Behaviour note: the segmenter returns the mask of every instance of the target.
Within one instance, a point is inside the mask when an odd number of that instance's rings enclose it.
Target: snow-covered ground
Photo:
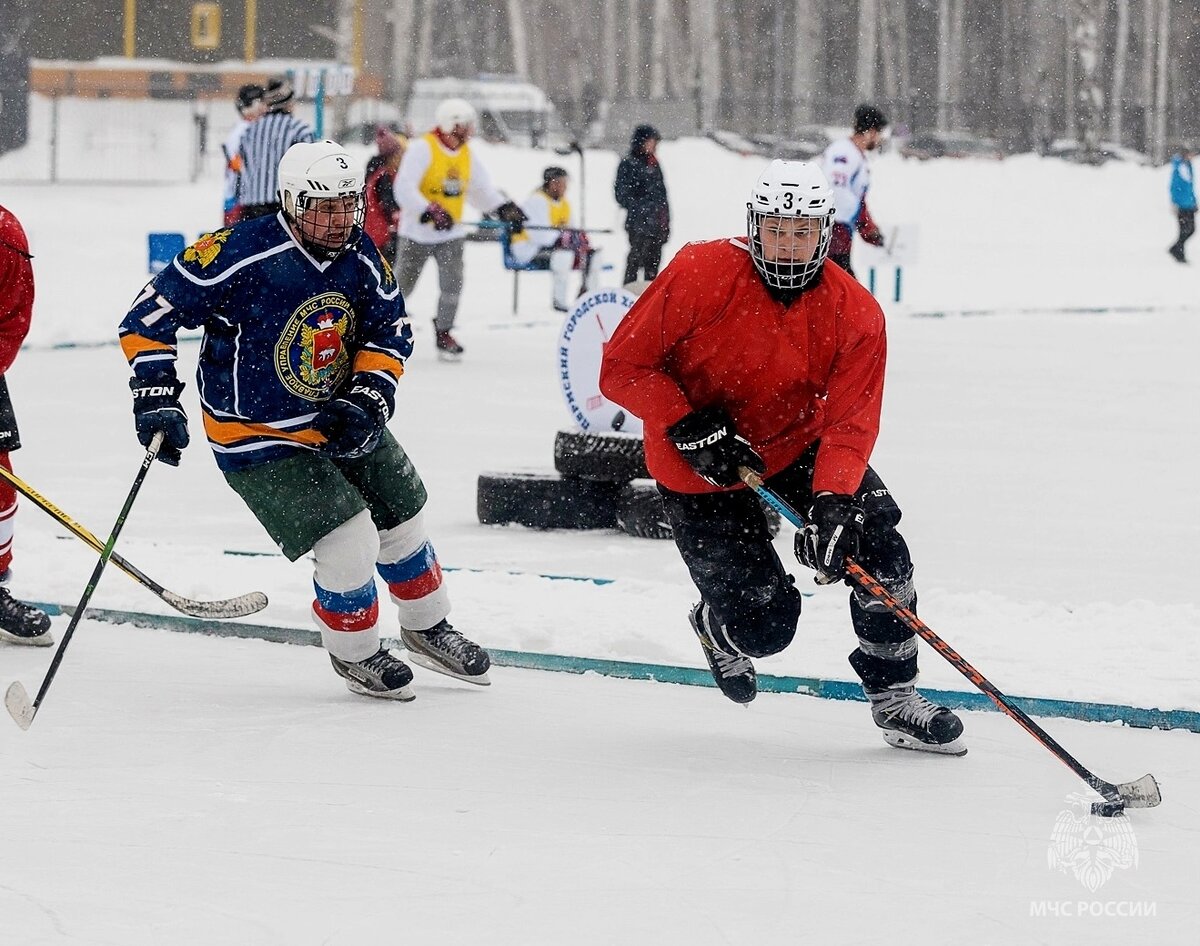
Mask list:
[[[967,714],[971,753],[963,760],[919,758],[883,747],[862,706],[769,695],[740,711],[709,690],[500,669],[484,692],[420,675],[414,705],[377,705],[347,695],[318,651],[84,622],[33,730],[0,724],[0,943],[350,943],[380,931],[417,942],[790,942],[837,936],[848,942],[984,943],[1193,942],[1200,917],[1192,881],[1200,864],[1200,736],[1047,720],[1046,727],[1101,777],[1121,781],[1152,770],[1163,784],[1164,806],[1129,818],[1141,857],[1094,889],[1046,864],[1055,821],[1080,783],[1005,717]],[[889,384],[875,465],[901,501],[927,622],[1007,693],[1200,710],[1197,575],[1200,499],[1187,480],[1198,450],[1200,269],[1176,265],[1164,251],[1174,236],[1163,169],[1081,168],[1050,160],[906,162],[889,154],[876,161],[872,211],[886,225],[920,222],[921,260],[905,269],[905,302],[889,303]],[[430,485],[429,526],[450,580],[456,624],[492,647],[702,666],[685,614],[694,594],[672,545],[609,533],[547,533],[477,525],[473,492],[479,471],[552,466],[553,433],[570,422],[557,387],[547,276],[522,275],[521,313],[510,316],[511,282],[494,245],[468,244],[460,366],[437,363],[430,348],[431,272],[409,300],[418,339],[392,426]],[[23,218],[36,256],[39,298],[31,338],[9,377],[26,447],[15,458],[19,474],[95,533],[106,536],[139,462],[115,326],[144,280],[147,231],[208,229],[218,220],[220,182],[211,174],[191,186],[3,186],[0,201]],[[269,554],[273,547],[195,442],[178,469],[154,468],[134,509],[119,551],[165,586],[200,598],[264,589],[272,604],[252,622],[308,627],[309,569]],[[747,188],[763,164],[697,140],[661,147],[675,218],[672,244],[740,231]],[[14,590],[30,600],[74,604],[95,561],[91,552],[27,502],[19,512]],[[842,589],[813,591],[791,649],[759,664],[764,672],[847,679],[852,638]],[[576,159],[485,146],[494,177],[516,197],[538,182],[542,165]],[[620,228],[610,189],[617,155],[587,153],[588,224]],[[164,612],[159,601],[110,568],[93,599],[95,607]],[[2,647],[3,678],[38,685],[50,653]],[[922,680],[949,690],[966,682],[928,650]],[[548,574],[615,578],[606,585],[539,578]],[[601,240],[619,268],[625,251],[619,234]],[[193,384],[184,396],[198,429]],[[197,348],[182,346],[187,375]],[[790,561],[788,529],[777,546]]]

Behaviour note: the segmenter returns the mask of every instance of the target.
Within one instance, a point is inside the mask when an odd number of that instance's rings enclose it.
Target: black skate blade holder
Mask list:
[[[847,559],[848,581],[865,591],[885,606],[888,611],[924,640],[977,688],[992,700],[1000,710],[1016,722],[1104,799],[1091,805],[1092,814],[1111,818],[1128,808],[1153,808],[1161,803],[1161,792],[1153,775],[1147,774],[1133,781],[1114,784],[1101,779],[1081,764],[1041,727],[922,621],[914,612],[900,604],[881,583],[855,562]],[[739,467],[739,475],[743,482],[796,528],[802,530],[805,526],[805,519],[785,501],[764,485],[761,477],[747,466]]]

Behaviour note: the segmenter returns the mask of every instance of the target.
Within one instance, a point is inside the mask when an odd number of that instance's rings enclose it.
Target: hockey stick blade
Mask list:
[[[32,704],[25,689],[21,683],[17,681],[12,683],[7,690],[5,696],[5,706],[9,713],[20,728],[27,731],[31,726],[36,710]]]
[[[186,598],[164,589],[159,594],[163,601],[180,612],[197,618],[226,619],[248,616],[263,610],[268,604],[267,596],[262,592],[251,592],[232,598],[213,601],[205,601]]]
[[[1125,807],[1134,808],[1150,808],[1158,806],[1162,801],[1159,787],[1153,775],[1147,774],[1137,780],[1118,784],[1114,787]]]
[[[183,613],[192,616],[219,619],[242,617],[264,610],[268,602],[264,593],[252,592],[234,598],[215,601],[202,601],[183,597],[163,587],[113,550],[110,555],[112,563],[136,582],[146,588],[170,606]],[[99,553],[104,547],[98,538],[17,476],[0,466],[0,477],[33,502],[75,536]]]

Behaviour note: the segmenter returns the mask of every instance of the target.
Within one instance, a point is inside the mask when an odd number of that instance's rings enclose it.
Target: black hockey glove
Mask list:
[[[394,408],[394,388],[369,373],[358,373],[352,376],[341,394],[328,402],[315,419],[313,427],[327,438],[320,452],[337,459],[354,459],[367,455],[376,448]]]
[[[454,221],[449,212],[438,203],[430,203],[418,219],[420,223],[432,223],[435,230],[444,231],[452,229],[454,225]]]
[[[498,218],[507,225],[513,235],[523,232],[525,222],[528,218],[522,209],[511,200],[502,204],[494,211]]]
[[[161,431],[165,435],[156,458],[169,465],[178,466],[181,458],[181,452],[190,442],[186,415],[179,401],[179,395],[186,385],[181,381],[164,377],[148,381],[134,376],[128,381],[133,397],[133,408],[137,437],[142,446],[148,448],[155,434]]]
[[[683,457],[699,475],[714,486],[729,488],[741,482],[738,469],[745,465],[761,475],[766,469],[764,461],[745,439],[738,435],[732,421],[724,410],[717,406],[710,406],[689,414],[668,428],[666,433]]]
[[[864,512],[849,495],[829,493],[817,496],[809,512],[805,528],[795,535],[795,553],[800,563],[815,570],[817,584],[829,584],[845,579],[847,575],[846,559],[857,557],[863,529]]]

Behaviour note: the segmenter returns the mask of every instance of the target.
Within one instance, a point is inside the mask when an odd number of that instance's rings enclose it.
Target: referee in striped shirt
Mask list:
[[[269,81],[262,100],[269,111],[248,127],[241,140],[240,151],[243,166],[241,184],[242,220],[276,213],[280,208],[277,177],[278,165],[284,153],[295,143],[314,141],[314,133],[310,126],[293,116],[294,92],[291,82],[285,77],[276,77]]]

